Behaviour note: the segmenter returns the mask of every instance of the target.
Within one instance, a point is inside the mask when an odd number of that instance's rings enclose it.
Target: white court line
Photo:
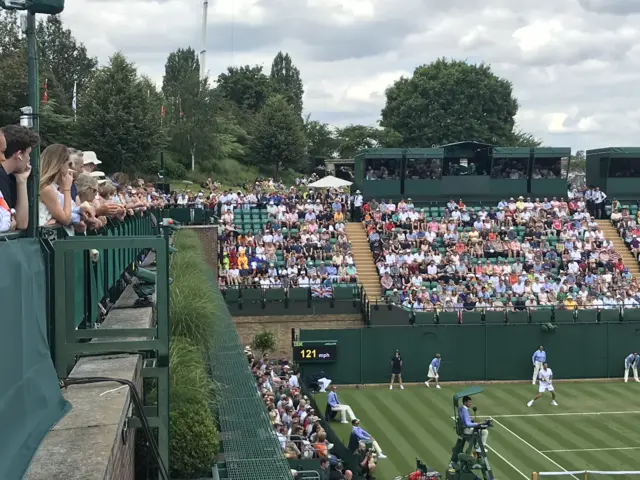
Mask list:
[[[554,413],[536,413],[528,414],[486,415],[478,415],[478,417],[483,418],[507,418],[530,417],[543,417],[550,416],[548,417],[563,416],[586,416],[609,415],[638,414],[640,414],[640,410],[636,411],[622,411],[600,412],[576,412]]]
[[[548,461],[553,464],[564,472],[570,472],[553,460],[544,453],[539,450],[507,427],[494,418],[494,422],[503,428],[526,445],[546,459]],[[576,480],[579,479],[574,475],[570,475]]]
[[[574,452],[582,452],[605,451],[609,451],[632,450],[640,450],[640,447],[613,447],[611,448],[599,448],[577,449],[570,449],[548,450],[542,450],[541,453],[553,453]]]
[[[509,461],[499,453],[492,447],[488,446],[490,445],[485,444],[484,447],[488,450],[492,452],[508,465],[519,474],[524,478],[527,480],[529,480],[530,477],[526,475],[516,467]]]

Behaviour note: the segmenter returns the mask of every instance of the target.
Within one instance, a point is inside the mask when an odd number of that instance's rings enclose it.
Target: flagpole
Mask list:
[[[74,115],[74,122],[76,121],[77,117],[76,113],[77,107],[77,82],[74,81],[73,95],[72,102],[72,107]]]

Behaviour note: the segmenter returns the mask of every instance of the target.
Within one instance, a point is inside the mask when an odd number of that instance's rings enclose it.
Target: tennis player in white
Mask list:
[[[529,407],[531,407],[535,401],[542,397],[542,394],[547,391],[551,392],[552,400],[551,405],[558,406],[554,389],[552,382],[553,378],[553,374],[552,370],[548,366],[545,361],[538,375],[539,381],[539,391],[535,398],[529,401],[527,405]]]

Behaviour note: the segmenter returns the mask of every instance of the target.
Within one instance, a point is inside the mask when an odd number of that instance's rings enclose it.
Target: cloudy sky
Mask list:
[[[340,126],[353,123],[376,124],[384,101],[384,89],[402,75],[409,75],[416,66],[443,56],[491,63],[496,72],[512,81],[521,106],[517,120],[522,128],[542,138],[547,145],[572,147],[576,150],[614,145],[640,146],[640,0],[249,0],[210,0],[207,37],[207,69],[214,78],[229,65],[262,64],[267,71],[277,50],[289,51],[300,70],[305,86],[305,110],[316,119]],[[116,50],[121,50],[145,73],[160,82],[167,55],[173,50],[191,45],[199,52],[202,0],[68,0],[63,18],[74,33],[102,63]]]

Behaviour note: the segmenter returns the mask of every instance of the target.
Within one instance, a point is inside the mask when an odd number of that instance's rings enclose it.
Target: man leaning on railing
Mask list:
[[[10,125],[0,129],[0,194],[9,209],[9,228],[4,230],[5,225],[0,220],[0,232],[13,228],[17,230],[24,230],[28,227],[29,207],[27,193],[27,180],[31,171],[29,156],[32,148],[38,145],[39,141],[38,135],[28,128],[16,125]],[[6,208],[3,209],[3,218],[6,218]]]

